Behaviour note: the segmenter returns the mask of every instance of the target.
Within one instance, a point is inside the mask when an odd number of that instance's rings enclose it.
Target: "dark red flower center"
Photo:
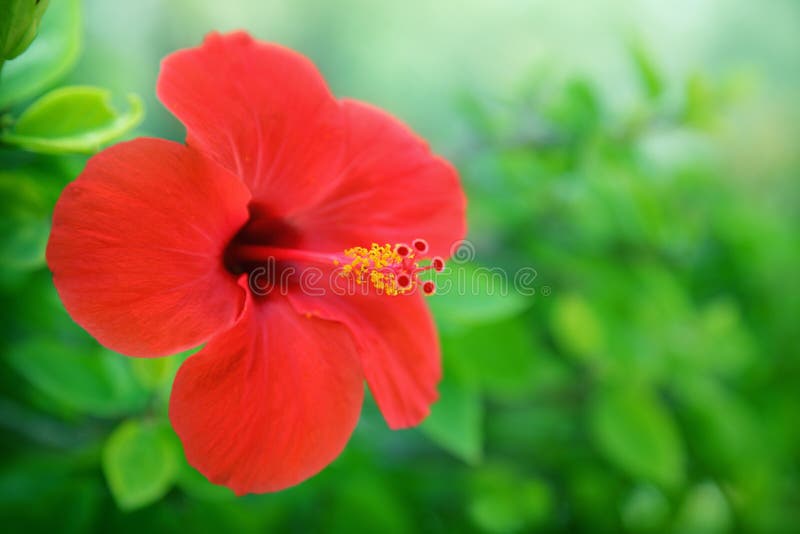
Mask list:
[[[232,274],[237,275],[249,272],[257,266],[240,254],[239,249],[244,246],[255,245],[270,246],[284,248],[296,248],[300,241],[300,233],[292,226],[279,217],[274,215],[268,207],[262,204],[254,202],[248,206],[249,214],[248,221],[237,233],[228,245],[224,255],[225,266]]]
[[[359,285],[365,284],[382,294],[393,296],[401,295],[412,291],[419,286],[425,295],[435,293],[435,283],[430,280],[424,281],[419,278],[421,274],[430,270],[441,272],[445,266],[443,258],[437,256],[430,259],[427,265],[421,266],[419,262],[427,260],[425,256],[429,249],[428,243],[423,239],[414,239],[410,245],[405,243],[379,245],[373,242],[369,248],[358,246],[337,253],[321,252],[300,248],[301,236],[292,226],[279,218],[272,216],[269,210],[262,205],[252,204],[250,208],[250,219],[231,241],[224,254],[224,260],[227,270],[235,275],[258,273],[260,289],[281,285],[285,288],[298,286],[303,275],[303,268],[312,267],[334,274],[341,278]]]

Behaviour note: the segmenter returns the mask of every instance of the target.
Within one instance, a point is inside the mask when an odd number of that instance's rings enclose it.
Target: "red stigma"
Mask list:
[[[428,252],[429,248],[428,242],[424,239],[418,238],[413,241],[412,244],[417,254],[425,254]]]
[[[436,289],[435,283],[434,282],[429,280],[430,281],[425,281],[422,286],[423,292],[426,296],[429,296],[434,294]]]
[[[406,274],[402,274],[397,277],[397,285],[399,289],[406,289],[410,288],[412,284],[411,277]]]
[[[408,245],[404,244],[398,244],[395,248],[395,252],[401,257],[406,257],[410,255],[411,254],[411,250]]]

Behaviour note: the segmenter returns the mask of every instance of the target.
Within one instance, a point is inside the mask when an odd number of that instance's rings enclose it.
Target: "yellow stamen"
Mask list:
[[[342,264],[342,276],[353,276],[358,284],[368,282],[376,289],[388,295],[393,296],[410,291],[413,285],[403,288],[398,287],[397,280],[397,274],[403,264],[404,258],[395,252],[395,247],[389,244],[381,245],[373,243],[370,249],[362,247],[354,247],[344,251],[344,256],[351,259],[350,263]],[[413,261],[413,255],[405,259]]]

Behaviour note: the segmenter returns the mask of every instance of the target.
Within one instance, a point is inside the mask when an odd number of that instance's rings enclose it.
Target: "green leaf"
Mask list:
[[[514,318],[501,321],[478,325],[455,335],[442,335],[442,344],[446,360],[454,362],[481,385],[482,390],[499,399],[514,399],[527,392],[534,382],[534,373],[542,370],[536,365],[542,362],[537,357],[542,355],[534,344],[529,327],[521,319]]]
[[[25,51],[36,36],[39,28],[40,21],[49,3],[49,0],[1,0],[0,4],[3,14],[3,20],[0,20],[0,66],[4,59],[12,59]]]
[[[169,429],[163,425],[133,420],[128,420],[120,425],[109,437],[104,447],[102,456],[103,468],[112,494],[119,507],[124,510],[132,510],[151,504],[163,496],[173,484],[178,471],[179,457],[177,445],[170,435]]]
[[[501,269],[484,267],[469,263],[450,262],[443,273],[437,273],[434,277],[437,287],[436,294],[428,299],[437,321],[444,329],[457,331],[476,324],[495,321],[517,315],[531,304],[531,300],[515,291],[512,280],[507,272]]]
[[[671,415],[651,392],[643,387],[627,386],[608,387],[597,392],[591,415],[592,430],[598,446],[609,459],[636,479],[651,481],[669,489],[677,488],[685,479],[685,452],[675,423]]]
[[[134,412],[142,409],[147,399],[146,394],[134,380],[127,360],[123,356],[101,348],[92,343],[67,343],[44,339],[34,339],[11,348],[7,355],[7,362],[39,390],[62,405],[88,414],[107,417]]]
[[[444,377],[439,386],[439,400],[434,404],[430,415],[421,426],[421,430],[430,438],[443,448],[468,463],[475,464],[481,459],[483,438],[482,422],[483,418],[483,407],[478,391],[455,373],[445,371]]]
[[[655,63],[642,42],[635,40],[629,47],[630,53],[634,62],[641,83],[648,97],[652,100],[654,100],[661,96],[664,90],[664,83],[662,77],[655,64]]]
[[[8,268],[23,270],[35,269],[44,265],[45,261],[45,250],[50,231],[50,223],[48,219],[30,215],[19,217],[14,219],[3,217],[0,221],[0,266]]]
[[[670,507],[669,502],[662,492],[652,485],[639,485],[627,497],[621,507],[621,516],[624,524],[630,532],[660,532],[670,513]]]
[[[687,495],[677,518],[674,531],[684,534],[710,534],[730,532],[732,517],[730,507],[723,493],[715,483],[707,481],[694,486]]]
[[[596,361],[605,344],[605,335],[603,327],[595,313],[583,297],[575,293],[558,297],[554,305],[551,321],[551,326],[555,339],[565,353],[584,361]]]
[[[589,82],[582,80],[576,80],[569,83],[564,89],[559,99],[553,107],[547,111],[547,116],[556,123],[564,133],[577,140],[589,137],[597,128],[600,123],[601,111],[595,91]]]
[[[135,95],[128,95],[129,111],[122,113],[117,112],[111,104],[111,93],[107,90],[95,87],[74,86],[57,89],[40,98],[27,109],[14,125],[11,131],[1,136],[0,140],[32,151],[56,154],[73,152],[82,153],[90,153],[99,150],[104,145],[123,135],[140,123],[143,117],[143,106],[140,98]]]
[[[701,129],[710,129],[716,124],[718,116],[717,104],[718,96],[714,92],[708,80],[701,74],[694,74],[688,78],[685,88],[685,100],[684,121],[689,125]]]
[[[0,171],[0,268],[12,270],[28,270],[42,267],[45,262],[45,250],[50,228],[50,211],[53,200],[53,196],[47,188],[46,178],[39,171],[27,170]]]
[[[15,103],[34,97],[54,84],[69,72],[77,60],[81,45],[81,0],[57,0],[47,11],[42,20],[38,38],[34,40],[25,54],[5,64],[0,75],[0,111]]]
[[[178,369],[187,358],[202,349],[202,345],[171,356],[155,358],[134,358],[130,359],[133,372],[139,383],[150,390],[164,389],[166,393],[168,393]]]
[[[168,382],[177,369],[176,358],[168,357],[162,357],[160,358],[135,358],[131,363],[134,374],[141,384],[150,389],[156,389]]]
[[[474,523],[483,531],[501,534],[522,531],[533,531],[533,527],[544,522],[550,514],[553,506],[552,494],[548,486],[542,480],[521,477],[506,467],[493,466],[476,472],[472,485],[472,499],[469,506],[469,514]]]
[[[411,512],[404,501],[400,497],[397,486],[391,478],[382,476],[377,472],[366,471],[350,473],[346,476],[338,476],[330,504],[322,514],[320,524],[325,526],[321,530],[334,533],[353,532],[353,518],[358,518],[358,530],[364,532],[379,532],[383,534],[402,534],[415,531],[411,523]]]
[[[696,369],[732,378],[741,375],[751,368],[757,359],[757,352],[738,305],[732,299],[722,298],[711,302],[700,311],[694,319],[694,333],[696,337],[692,346],[687,348],[683,356],[687,368],[691,365]]]
[[[5,532],[52,532],[75,533],[92,531],[97,522],[105,498],[102,483],[93,476],[85,474],[84,470],[88,467],[93,471],[94,455],[85,450],[61,449],[50,450],[31,447],[27,441],[22,447],[21,454],[4,454],[3,465],[0,471],[0,510]],[[44,508],[49,513],[41,513]]]
[[[683,380],[676,393],[690,433],[696,440],[695,455],[707,464],[720,471],[733,472],[753,467],[770,456],[766,452],[767,446],[761,437],[765,434],[762,421],[744,398],[714,380],[699,378]],[[740,463],[741,458],[753,458],[746,466]]]
[[[574,508],[576,516],[580,517],[585,524],[591,524],[593,528],[589,532],[619,533],[620,529],[616,515],[613,511],[619,503],[623,487],[618,473],[595,459],[588,461],[573,460],[569,467],[567,494],[570,500],[570,506]],[[564,442],[563,449],[575,449],[571,446],[571,442]],[[580,449],[579,455],[583,455],[587,451],[584,444]],[[566,458],[575,458],[574,454]]]
[[[198,471],[184,459],[180,463],[177,474],[176,483],[185,493],[195,499],[203,501],[230,501],[237,498],[232,490],[224,486],[214,484],[209,481]]]

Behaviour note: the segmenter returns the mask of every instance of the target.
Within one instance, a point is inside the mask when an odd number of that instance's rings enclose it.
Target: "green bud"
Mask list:
[[[0,0],[0,63],[6,59],[12,59],[24,52],[36,36],[39,28],[40,21],[49,3],[49,0]]]

